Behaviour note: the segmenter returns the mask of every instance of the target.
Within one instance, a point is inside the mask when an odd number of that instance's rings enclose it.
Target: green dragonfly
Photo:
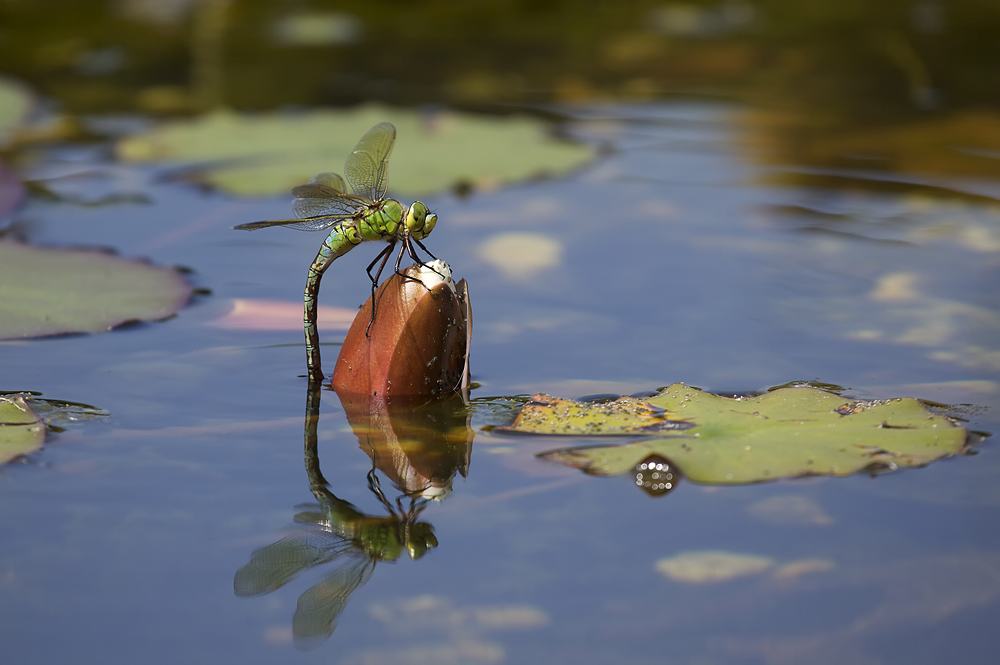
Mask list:
[[[319,581],[300,595],[293,619],[293,633],[300,648],[311,648],[332,634],[351,594],[369,580],[379,561],[395,562],[406,551],[414,561],[438,545],[431,523],[417,520],[427,501],[411,498],[409,508],[404,508],[400,499],[396,498],[396,511],[383,495],[373,470],[369,475],[369,486],[390,513],[385,516],[366,514],[347,501],[340,499],[324,488],[314,493],[321,503],[300,507],[308,509],[295,515],[295,521],[304,528],[272,544],[253,551],[249,562],[237,571],[234,577],[234,593],[241,597],[259,596],[277,590],[306,570],[327,564],[334,565]]]
[[[376,125],[362,137],[345,163],[345,176],[354,194],[348,194],[344,179],[333,173],[320,173],[307,184],[295,187],[292,192],[296,199],[293,204],[294,219],[262,221],[236,225],[234,229],[250,231],[273,226],[280,226],[307,231],[330,230],[309,269],[304,294],[304,326],[310,383],[323,380],[316,322],[318,293],[322,275],[332,262],[364,241],[382,240],[389,243],[367,268],[374,294],[380,275],[397,242],[403,243],[395,262],[395,272],[400,274],[399,267],[405,251],[415,261],[422,263],[415,253],[414,243],[434,258],[420,241],[428,236],[436,224],[438,218],[423,202],[415,201],[405,211],[398,201],[386,198],[388,161],[395,141],[396,129],[392,124],[385,122]],[[378,271],[373,277],[371,270],[381,260]]]

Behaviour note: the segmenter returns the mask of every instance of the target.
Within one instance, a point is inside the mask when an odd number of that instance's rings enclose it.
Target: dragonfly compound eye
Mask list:
[[[405,223],[408,232],[420,238],[427,236],[424,229],[427,216],[429,211],[426,205],[421,202],[417,201],[412,204],[407,212]]]
[[[435,213],[429,213],[426,218],[424,226],[424,237],[430,234],[436,224],[438,217]]]

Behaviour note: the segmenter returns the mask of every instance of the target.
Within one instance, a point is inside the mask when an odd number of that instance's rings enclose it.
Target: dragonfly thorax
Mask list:
[[[403,217],[403,207],[399,202],[393,199],[387,199],[380,204],[381,211],[386,221],[386,229],[390,235],[395,235]]]
[[[388,240],[400,237],[403,230],[403,207],[397,200],[387,199],[372,206],[362,215],[358,229],[361,241],[372,240]]]

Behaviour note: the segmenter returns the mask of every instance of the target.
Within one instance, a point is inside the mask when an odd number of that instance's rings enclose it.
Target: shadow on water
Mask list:
[[[429,503],[448,497],[455,473],[467,476],[474,433],[469,426],[470,413],[461,397],[419,406],[395,403],[365,395],[345,395],[340,398],[360,446],[372,459],[372,467],[366,476],[367,487],[388,514],[369,514],[334,494],[321,471],[317,430],[320,417],[321,385],[308,382],[304,434],[304,459],[310,490],[318,503],[297,506],[295,531],[271,545],[254,550],[248,563],[235,573],[234,588],[236,596],[251,597],[274,592],[306,570],[329,564],[334,566],[321,580],[300,595],[292,623],[296,648],[304,650],[315,648],[332,635],[353,591],[367,583],[379,562],[395,562],[406,552],[416,561],[438,545],[432,523],[419,519]],[[400,492],[391,502],[380,485],[380,470]]]

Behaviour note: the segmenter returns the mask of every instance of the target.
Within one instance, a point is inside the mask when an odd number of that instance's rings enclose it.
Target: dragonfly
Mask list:
[[[293,619],[293,634],[300,647],[310,648],[330,636],[352,593],[369,580],[379,561],[395,562],[406,551],[414,561],[439,544],[430,523],[418,520],[427,500],[411,498],[409,508],[404,508],[401,498],[397,498],[395,511],[378,486],[377,478],[372,471],[369,475],[369,486],[390,513],[386,516],[366,514],[350,503],[335,496],[327,489],[315,493],[321,504],[303,506],[306,510],[295,515],[295,521],[305,528],[270,545],[254,550],[248,562],[234,575],[234,593],[241,597],[257,596],[275,591],[306,570],[332,563],[332,568],[314,585],[300,595]]]
[[[304,294],[304,327],[309,377],[310,383],[322,381],[318,332],[316,323],[319,288],[322,276],[332,262],[363,242],[381,240],[389,243],[367,267],[374,295],[381,274],[397,243],[403,242],[394,265],[395,274],[402,274],[399,269],[404,253],[420,264],[414,244],[436,259],[420,241],[429,235],[437,223],[437,215],[421,202],[416,200],[405,211],[400,201],[385,198],[387,187],[387,165],[396,139],[396,129],[391,123],[384,122],[376,125],[362,137],[345,163],[344,173],[353,193],[348,193],[344,178],[334,173],[320,173],[304,185],[293,188],[295,218],[254,222],[237,225],[233,229],[250,231],[275,226],[307,231],[330,230],[308,271]],[[381,260],[377,273],[373,277],[372,268]],[[375,317],[374,300],[369,330]]]

